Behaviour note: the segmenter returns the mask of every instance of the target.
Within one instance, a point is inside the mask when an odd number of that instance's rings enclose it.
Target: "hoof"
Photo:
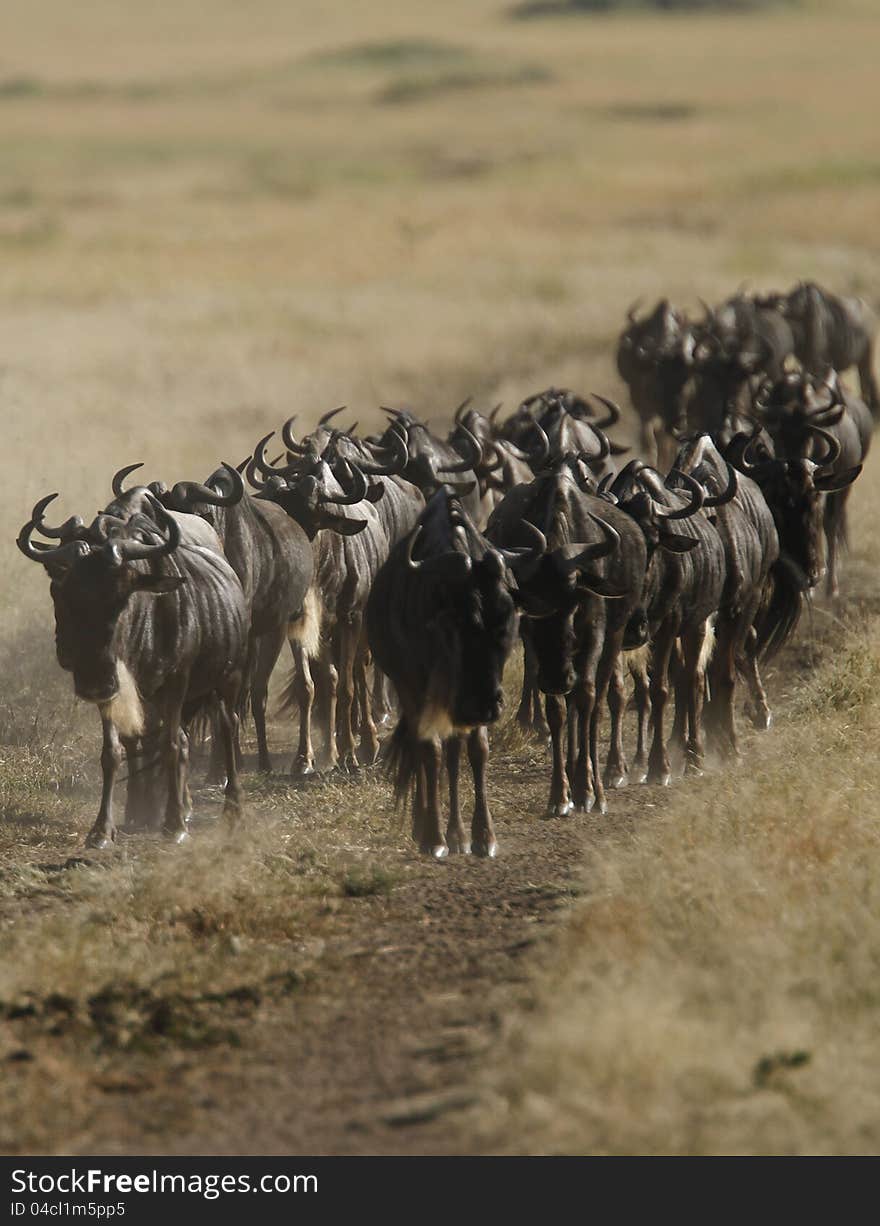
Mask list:
[[[445,843],[433,845],[429,844],[423,844],[421,850],[424,854],[428,855],[433,859],[439,861],[447,859],[450,853],[449,847]]]
[[[482,858],[496,858],[498,850],[497,842],[494,839],[484,843],[479,842],[473,843],[473,854]]]
[[[571,814],[574,809],[573,801],[569,800],[549,806],[546,814],[546,818],[565,817]]]
[[[576,813],[590,813],[596,805],[595,797],[591,795],[585,798],[582,798],[577,801],[574,807]]]
[[[769,731],[772,725],[773,719],[772,714],[769,710],[765,712],[750,712],[749,717],[753,727],[759,731]]]
[[[190,840],[191,836],[187,830],[183,829],[163,829],[163,836],[165,840],[176,845],[182,844]]]
[[[704,772],[701,766],[694,763],[689,762],[685,764],[684,773],[685,778],[694,779],[703,778]]]
[[[628,783],[628,775],[624,772],[614,772],[605,776],[604,781],[604,786],[610,790],[618,790],[626,787]]]
[[[668,771],[663,771],[657,772],[649,771],[646,777],[645,782],[649,784],[654,784],[659,786],[666,787],[671,784],[671,773]]]
[[[450,854],[469,855],[472,853],[472,845],[470,841],[457,839],[453,836],[447,835],[447,843]]]
[[[359,775],[361,770],[361,766],[355,754],[350,754],[339,760],[337,768],[340,773],[354,777]]]
[[[293,765],[290,772],[290,778],[293,780],[304,780],[313,778],[318,774],[313,761],[306,762],[297,760]]]
[[[103,850],[111,848],[114,844],[115,840],[115,831],[109,835],[101,831],[94,830],[90,832],[85,841],[85,846],[90,849]]]

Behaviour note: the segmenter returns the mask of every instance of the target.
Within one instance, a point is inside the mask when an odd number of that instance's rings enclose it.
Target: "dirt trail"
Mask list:
[[[467,1152],[467,1110],[475,1102],[477,1076],[511,1011],[528,1002],[528,983],[566,903],[584,887],[590,843],[674,806],[681,779],[667,789],[634,786],[610,795],[609,813],[543,821],[548,774],[543,746],[517,744],[509,729],[493,755],[491,780],[501,852],[497,861],[458,857],[437,865],[414,854],[403,828],[389,829],[388,787],[374,776],[358,784],[311,785],[297,814],[281,813],[292,847],[324,835],[324,803],[331,787],[344,820],[330,828],[327,856],[344,856],[360,838],[391,874],[389,890],[324,890],[297,903],[306,918],[296,940],[273,944],[273,974],[260,980],[246,948],[236,962],[242,987],[203,991],[197,1001],[178,986],[168,998],[125,992],[126,966],[107,960],[109,989],[88,999],[88,1030],[66,1016],[87,1006],[43,997],[34,1008],[0,1009],[0,1046],[13,1112],[18,1101],[32,1119],[30,1131],[7,1131],[3,1148],[56,1152],[354,1154]],[[40,882],[0,907],[0,923],[7,934],[39,915],[63,919],[67,899]],[[802,645],[789,651],[782,670],[771,676],[770,693],[777,715],[784,710],[784,688],[810,657]],[[108,891],[132,866],[124,851],[102,860],[88,853],[85,866]],[[149,1015],[152,1044],[119,1043],[118,1034],[136,1012]],[[349,829],[358,807],[373,805],[366,831]],[[216,832],[198,829],[189,856],[195,859]],[[259,791],[251,800],[251,822],[261,822]],[[181,1009],[192,1024],[179,1043]]]

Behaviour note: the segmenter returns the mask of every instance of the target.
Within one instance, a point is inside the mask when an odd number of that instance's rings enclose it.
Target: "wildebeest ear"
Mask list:
[[[384,484],[378,483],[373,483],[368,488],[366,496],[366,501],[374,504],[380,501],[385,495],[385,488]]]
[[[698,546],[700,542],[699,538],[692,537],[671,533],[662,533],[659,538],[659,545],[669,552],[681,554],[686,553]]]
[[[185,577],[180,575],[157,575],[143,574],[138,572],[133,582],[133,590],[147,592],[153,594],[165,594],[175,591],[186,582]]]
[[[862,464],[838,474],[833,473],[825,475],[814,476],[813,483],[816,489],[825,492],[831,492],[842,489],[854,482],[862,471]]]
[[[604,598],[609,599],[620,599],[627,595],[627,592],[618,590],[603,576],[582,572],[577,578],[577,587]]]

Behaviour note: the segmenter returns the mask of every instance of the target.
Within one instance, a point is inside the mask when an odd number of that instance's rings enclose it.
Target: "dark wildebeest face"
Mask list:
[[[154,499],[151,505],[156,520],[140,514],[127,523],[118,520],[109,528],[104,515],[88,531],[77,529],[77,536],[56,547],[32,542],[31,537],[37,527],[58,538],[59,531],[42,528],[44,509],[54,496],[40,501],[16,541],[25,556],[44,565],[50,576],[56,626],[56,651],[61,667],[73,673],[75,690],[80,697],[95,702],[108,702],[118,694],[120,684],[116,637],[119,620],[134,592],[160,594],[175,591],[185,580],[178,574],[154,574],[132,564],[146,558],[158,559],[173,552],[181,540],[177,523]]]
[[[150,575],[115,561],[102,551],[85,556],[62,577],[53,579],[50,588],[54,606],[56,630],[56,652],[61,667],[73,674],[75,692],[81,698],[94,702],[106,702],[115,697],[119,689],[115,639],[120,616],[134,593],[139,591],[157,594],[172,591],[183,582],[182,577]]]
[[[510,586],[510,576],[499,555],[489,552],[473,567],[471,580],[457,593],[453,592],[453,621],[459,627],[460,655],[459,683],[453,701],[453,716],[456,726],[480,725],[497,721],[503,705],[503,669],[514,644],[517,630],[517,616]]]
[[[535,576],[519,594],[517,599],[525,618],[526,633],[534,645],[538,669],[537,682],[542,692],[550,694],[564,694],[570,692],[576,681],[574,662],[575,636],[574,624],[575,616],[581,597],[576,585],[576,574],[565,572],[556,555],[551,554],[544,557]]]

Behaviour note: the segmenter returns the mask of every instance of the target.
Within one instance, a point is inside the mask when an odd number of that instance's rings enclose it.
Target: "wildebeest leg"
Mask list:
[[[497,843],[488,802],[487,787],[487,772],[489,753],[489,741],[487,728],[482,726],[472,730],[468,738],[468,754],[473,777],[475,800],[471,831],[473,852],[477,855],[487,857],[495,857],[497,853]]]
[[[638,781],[642,783],[646,781],[648,762],[648,745],[651,709],[650,704],[649,679],[647,661],[649,653],[647,648],[642,648],[627,657],[627,666],[634,683],[634,698],[637,714],[637,747],[633,770]]]
[[[607,807],[601,770],[599,763],[599,735],[604,709],[612,677],[616,676],[623,631],[622,626],[620,629],[607,631],[596,670],[595,693],[589,731],[589,748],[596,806],[601,814],[606,813]]]
[[[182,727],[179,734],[179,765],[181,794],[183,802],[183,810],[184,822],[189,822],[193,812],[193,805],[192,796],[188,781],[189,777],[190,751],[189,737]]]
[[[472,846],[466,835],[461,817],[459,786],[461,752],[463,737],[454,734],[445,741],[446,762],[449,790],[449,815],[446,836],[450,851],[454,853],[469,854]]]
[[[380,747],[378,733],[373,717],[371,687],[369,683],[370,653],[365,635],[362,635],[357,654],[356,667],[361,753],[361,759],[365,765],[371,766],[377,761]]]
[[[520,704],[516,716],[517,722],[524,730],[534,732],[543,739],[550,734],[544,715],[540,692],[537,685],[537,658],[531,640],[523,635],[523,679]]]
[[[682,670],[684,677],[688,719],[688,736],[686,746],[685,771],[692,774],[701,774],[705,755],[702,726],[702,713],[705,690],[704,648],[707,630],[704,624],[688,627],[682,638],[684,660]],[[713,676],[712,701],[720,704],[722,710],[726,711],[728,702],[732,704],[732,690],[727,690],[722,676],[720,683]],[[725,640],[723,650],[728,652],[728,644]],[[722,639],[729,637],[722,630]],[[731,651],[731,665],[733,668],[733,656]]]
[[[762,731],[771,728],[772,716],[767,700],[766,694],[760,674],[758,660],[757,633],[753,625],[747,634],[741,663],[743,675],[749,688],[751,700],[751,705],[748,713],[754,727]]]
[[[219,714],[223,744],[227,777],[224,798],[223,816],[231,826],[236,826],[241,814],[241,794],[235,750],[238,715],[231,697],[221,699],[219,706]]]
[[[126,796],[124,814],[124,825],[127,830],[144,830],[153,825],[157,826],[159,820],[156,814],[155,793],[155,784],[157,773],[150,757],[144,750],[144,741],[139,737],[121,738],[125,753],[127,773]]]
[[[565,768],[562,740],[564,722],[563,709],[563,700],[559,695],[549,694],[545,697],[546,716],[550,732],[552,756],[552,768],[551,785],[547,816],[564,816],[572,812],[573,806],[570,796],[568,777]]]
[[[441,827],[440,798],[440,776],[442,757],[442,748],[439,736],[420,742],[425,779],[425,794],[426,802],[424,826],[420,846],[422,851],[436,859],[445,859],[449,852]]]
[[[689,683],[684,661],[683,645],[680,640],[675,643],[670,658],[669,668],[670,680],[675,696],[675,708],[672,727],[668,742],[685,755],[688,735],[689,691]]]
[[[625,682],[622,657],[619,653],[609,684],[608,703],[611,721],[609,753],[604,772],[604,786],[613,789],[624,787],[627,781],[627,766],[623,741],[623,727],[626,704]]]
[[[258,768],[261,772],[267,773],[271,772],[271,761],[268,749],[266,731],[266,711],[270,676],[280,653],[286,635],[287,627],[283,624],[258,638],[255,648],[255,661],[251,676],[251,706],[257,740]]]
[[[338,650],[339,688],[337,712],[337,740],[341,768],[350,773],[357,773],[359,769],[356,751],[356,741],[353,723],[354,711],[356,656],[361,634],[361,617],[353,613],[350,622],[338,624]]]
[[[159,731],[159,748],[164,763],[168,789],[162,830],[166,837],[178,843],[185,841],[188,837],[184,816],[184,804],[181,785],[180,760],[180,730],[182,701],[188,681],[187,676],[177,676],[175,680],[177,684],[176,692],[168,694],[163,704],[162,725]]]
[[[299,741],[297,753],[291,766],[291,778],[304,778],[314,774],[315,769],[314,754],[312,742],[312,715],[315,692],[315,686],[312,678],[309,658],[299,643],[291,640],[290,645],[295,664],[294,684],[299,715]]]
[[[653,723],[653,738],[649,758],[647,782],[668,785],[671,778],[671,772],[665,736],[665,724],[664,719],[669,696],[669,662],[677,634],[677,626],[668,622],[662,625],[655,638],[652,656],[652,673],[650,683],[650,692]]]
[[[391,704],[388,678],[374,662],[373,667],[373,684],[372,691],[373,713],[378,728],[384,727],[389,724],[391,716]]]
[[[102,717],[103,742],[101,756],[102,778],[102,791],[99,812],[95,822],[86,840],[86,846],[101,849],[108,847],[115,841],[116,831],[113,814],[113,789],[122,759],[122,749],[116,725],[112,720]]]
[[[826,595],[832,598],[838,597],[839,593],[838,561],[839,557],[839,547],[844,535],[845,513],[845,502],[848,490],[826,493],[824,512],[824,531],[827,555],[826,582]]]
[[[315,711],[323,730],[322,766],[328,770],[332,770],[336,767],[338,756],[336,732],[337,718],[338,672],[334,660],[336,656],[335,646],[336,632],[334,627],[333,640],[328,644],[324,644],[317,661],[317,667],[315,675],[317,687]]]
[[[412,803],[412,838],[420,847],[426,835],[427,826],[426,811],[427,802],[426,795],[425,771],[422,761],[420,746],[416,742],[416,751],[418,758],[418,766],[415,772]]]
[[[220,728],[218,713],[212,703],[206,714],[206,719],[210,729],[210,746],[208,767],[205,782],[210,785],[215,785],[224,781],[222,742],[222,734]]]
[[[574,794],[578,758],[579,734],[579,719],[577,702],[573,691],[565,696],[566,712],[566,774]],[[573,794],[572,798],[577,808],[577,797]]]

